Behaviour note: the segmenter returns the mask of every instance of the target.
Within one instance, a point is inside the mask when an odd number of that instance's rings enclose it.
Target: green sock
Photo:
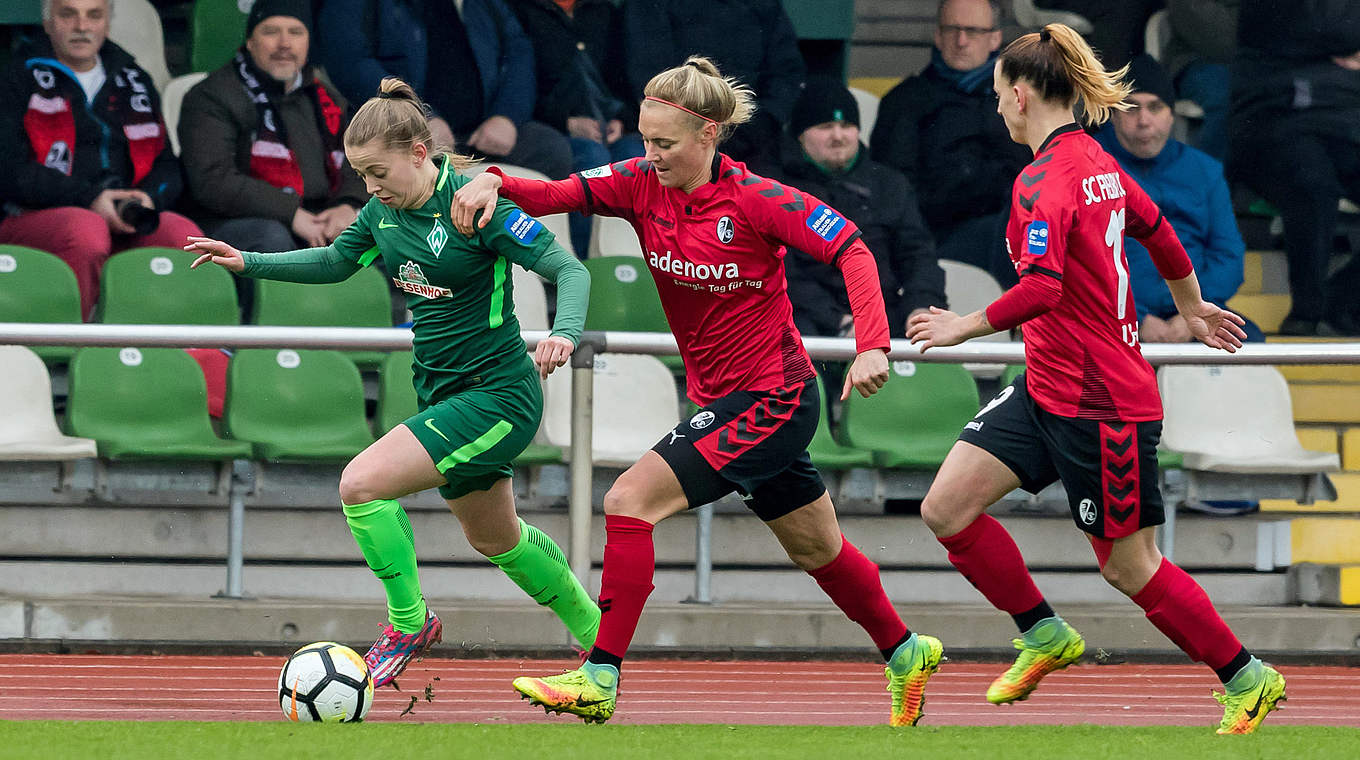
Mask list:
[[[408,517],[396,500],[380,499],[356,505],[342,505],[350,529],[369,567],[383,584],[386,592],[389,622],[401,633],[414,633],[421,629],[426,619],[426,605],[420,587],[412,531]]]
[[[550,608],[561,620],[582,647],[589,650],[593,646],[601,616],[600,610],[571,571],[561,550],[548,535],[520,519],[520,540],[512,550],[487,558],[502,569],[510,579],[539,604]]]

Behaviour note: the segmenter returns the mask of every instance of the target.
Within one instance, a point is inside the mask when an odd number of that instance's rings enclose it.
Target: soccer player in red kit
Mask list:
[[[1085,649],[1082,637],[1050,608],[1036,587],[1011,536],[985,509],[1018,486],[1034,493],[1059,479],[1066,489],[1073,519],[1088,535],[1104,578],[1145,610],[1148,619],[1193,659],[1209,664],[1225,685],[1220,733],[1251,733],[1286,694],[1283,676],[1250,654],[1224,623],[1200,585],[1157,551],[1153,531],[1164,519],[1156,459],[1162,412],[1154,371],[1139,352],[1136,314],[1123,245],[1125,231],[1145,244],[1193,335],[1206,345],[1232,352],[1242,344],[1241,318],[1202,299],[1192,265],[1171,226],[1142,189],[1074,121],[1073,106],[1080,96],[1088,120],[1097,125],[1124,103],[1130,91],[1122,70],[1108,73],[1079,35],[1064,25],[1054,24],[1015,40],[999,57],[993,74],[999,110],[1014,141],[1029,145],[1036,156],[1015,181],[1006,241],[1021,281],[984,310],[963,316],[937,309],[909,320],[908,337],[924,351],[1023,324],[1027,370],[969,421],[941,468],[921,506],[922,517],[948,551],[950,561],[996,607],[1011,614],[1021,632],[1016,663],[990,685],[986,698],[997,705],[1027,698],[1046,674],[1075,662]]]
[[[909,631],[884,594],[877,567],[841,535],[829,494],[806,452],[822,408],[815,373],[792,318],[783,265],[784,245],[794,246],[842,269],[852,307],[858,353],[847,374],[842,399],[855,389],[867,398],[887,382],[889,334],[875,262],[854,224],[816,198],[754,174],[718,151],[718,142],[753,113],[751,90],[721,76],[711,61],[694,56],[683,65],[658,74],[647,85],[638,123],[647,151],[644,157],[593,169],[556,182],[516,179],[488,171],[458,192],[451,210],[455,226],[471,231],[475,213],[492,208],[498,189],[533,215],[570,211],[618,216],[633,223],[686,366],[688,397],[703,408],[671,431],[616,481],[604,498],[607,534],[600,594],[602,620],[595,644],[580,668],[558,676],[516,679],[513,686],[536,704],[601,723],[614,713],[621,664],[653,584],[653,524],[685,509],[704,505],[736,490],[746,496],[749,508],[768,525],[794,562],[810,574],[847,616],[864,627],[887,661],[892,725],[913,725],[920,717],[925,682],[941,662],[940,640]]]

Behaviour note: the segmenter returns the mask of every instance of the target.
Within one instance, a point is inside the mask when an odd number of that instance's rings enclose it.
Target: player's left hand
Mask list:
[[[840,400],[844,401],[848,399],[852,387],[860,393],[862,397],[868,398],[882,388],[889,378],[889,365],[886,352],[881,349],[871,349],[857,355],[847,372]]]
[[[492,172],[483,172],[455,191],[450,210],[450,220],[458,231],[470,237],[487,224],[494,214],[499,197],[498,191],[502,185],[501,178]],[[480,211],[481,217],[476,217]]]
[[[1241,346],[1246,334],[1242,327],[1246,323],[1242,317],[1207,301],[1201,301],[1195,308],[1180,312],[1192,336],[1209,347],[1223,350],[1233,353]]]
[[[932,305],[927,312],[917,313],[909,318],[907,328],[907,336],[912,344],[920,343],[922,353],[932,347],[952,346],[961,343],[969,337],[968,328],[964,318],[953,312]]]
[[[538,343],[535,351],[534,362],[542,379],[546,379],[553,371],[567,363],[573,353],[575,346],[569,339],[559,336],[552,336]]]

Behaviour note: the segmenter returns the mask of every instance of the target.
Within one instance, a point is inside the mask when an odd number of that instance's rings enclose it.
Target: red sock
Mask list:
[[[1017,546],[1002,525],[989,515],[983,514],[963,530],[951,536],[936,539],[949,551],[948,559],[986,598],[995,607],[1012,615],[1017,615],[1034,609],[1045,600],[1032,580]]]
[[[626,654],[648,596],[654,588],[652,581],[655,569],[655,550],[653,542],[653,524],[637,518],[606,514],[606,537],[599,604],[603,613],[594,648],[620,659]]]
[[[1202,662],[1217,670],[1232,661],[1242,649],[1242,645],[1217,612],[1201,586],[1179,567],[1164,558],[1158,570],[1140,592],[1130,598],[1145,611],[1146,617],[1162,632],[1193,659]]]
[[[829,563],[808,572],[832,600],[850,619],[863,627],[880,650],[886,650],[898,644],[907,634],[907,628],[887,597],[882,586],[878,567],[843,537],[843,546],[836,558]]]

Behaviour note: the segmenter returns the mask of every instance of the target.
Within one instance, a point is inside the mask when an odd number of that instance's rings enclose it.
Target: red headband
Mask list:
[[[704,116],[694,111],[679,104],[653,96],[646,96],[643,100],[658,102],[676,108],[692,115],[706,122],[713,123],[716,127],[717,121],[709,117]]]

